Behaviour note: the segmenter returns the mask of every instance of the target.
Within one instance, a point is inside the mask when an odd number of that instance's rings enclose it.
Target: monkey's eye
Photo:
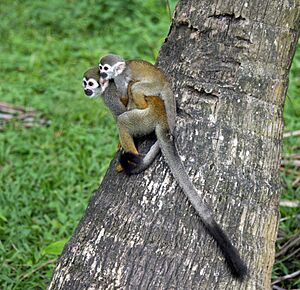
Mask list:
[[[99,65],[99,69],[102,70],[102,65]]]
[[[107,71],[111,69],[111,66],[107,64],[106,63],[103,67],[104,70]]]
[[[86,87],[87,83],[84,79],[82,85],[83,83],[83,87]]]
[[[99,87],[99,85],[97,81],[93,79],[90,79],[87,83],[87,84],[90,88],[94,89],[98,87]]]

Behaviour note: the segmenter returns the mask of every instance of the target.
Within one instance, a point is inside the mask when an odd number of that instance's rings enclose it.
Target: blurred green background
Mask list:
[[[50,278],[57,257],[66,241],[71,235],[83,214],[92,192],[96,190],[117,148],[117,134],[112,116],[99,100],[90,100],[84,97],[81,85],[82,74],[87,68],[97,63],[99,56],[110,52],[119,54],[127,58],[141,58],[154,62],[163,41],[168,32],[170,21],[170,14],[174,9],[176,0],[134,0],[126,1],[118,0],[84,1],[74,0],[24,1],[1,0],[0,13],[1,17],[0,26],[1,41],[0,48],[0,88],[1,100],[19,106],[32,107],[39,112],[36,117],[51,120],[51,126],[35,126],[27,130],[19,120],[8,123],[0,133],[0,261],[1,265],[0,278],[0,289],[44,289]],[[300,49],[295,58],[291,74],[290,90],[285,112],[287,131],[300,129],[299,119],[300,101],[296,98],[300,89]],[[282,210],[283,217],[289,217],[281,226],[283,242],[297,231],[297,208],[285,207]],[[297,172],[294,168],[285,166],[283,176],[285,188],[284,199],[299,200],[299,188],[293,185]],[[299,138],[292,137],[285,140],[285,151],[288,156],[300,148]],[[290,268],[281,262],[274,269],[274,275],[279,276]]]

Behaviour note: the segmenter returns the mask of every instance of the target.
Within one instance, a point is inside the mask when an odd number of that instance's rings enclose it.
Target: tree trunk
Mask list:
[[[287,76],[298,38],[299,24],[299,0],[246,1],[242,0],[229,1],[211,0],[182,0],[177,6],[168,37],[161,50],[158,63],[170,76],[178,104],[178,114],[175,133],[179,151],[187,171],[202,198],[213,208],[215,217],[238,249],[249,268],[249,277],[242,283],[233,279],[216,244],[208,234],[185,196],[173,178],[167,165],[161,156],[145,173],[130,177],[115,172],[113,161],[98,191],[94,193],[84,216],[58,261],[49,289],[234,289],[270,289],[271,272],[274,259],[274,249],[279,217],[278,205],[281,190],[279,172],[283,123],[283,107],[287,86]]]

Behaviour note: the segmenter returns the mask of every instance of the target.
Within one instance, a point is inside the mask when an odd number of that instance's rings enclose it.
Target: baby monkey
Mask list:
[[[117,121],[121,146],[125,152],[121,158],[121,164],[132,174],[132,167],[125,163],[133,162],[137,164],[140,157],[133,141],[133,137],[145,135],[154,130],[156,134],[161,151],[173,175],[183,190],[209,232],[215,240],[220,248],[225,258],[234,277],[243,281],[247,273],[247,267],[241,259],[237,250],[232,244],[226,234],[216,222],[213,217],[212,211],[205,202],[202,201],[196,189],[192,183],[182,163],[179,155],[172,135],[175,124],[175,101],[170,84],[164,74],[160,69],[145,61],[135,60],[124,61],[120,56],[112,55],[108,55],[100,59],[99,67],[101,80],[109,80],[113,79],[119,92],[124,96],[127,92],[129,97],[128,104],[129,110],[118,116]]]

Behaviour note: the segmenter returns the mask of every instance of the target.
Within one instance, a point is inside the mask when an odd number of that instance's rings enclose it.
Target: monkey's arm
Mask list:
[[[129,97],[120,94],[116,87],[115,83],[111,80],[108,86],[102,94],[102,98],[106,105],[110,110],[118,121],[119,116],[123,116],[119,119],[126,118],[128,114],[127,108]],[[140,126],[141,121],[139,118],[135,117],[129,128],[121,122],[118,122],[118,125],[120,144],[118,149],[118,153],[122,147],[125,150],[131,150],[129,151],[135,154],[138,154],[133,138],[134,134],[135,133],[131,134],[131,128],[133,127]],[[145,170],[153,161],[160,150],[157,144],[146,153],[148,154],[141,156],[141,161],[137,164],[133,162],[130,163],[135,169],[138,172]],[[123,170],[122,166],[118,163],[115,169],[119,172]],[[129,96],[131,93],[131,87],[132,83],[130,83],[129,88]],[[141,106],[138,103],[138,107],[139,106],[143,108],[146,106]],[[140,110],[144,116],[144,110]],[[146,103],[143,96],[144,103]],[[140,135],[146,135],[145,133]],[[141,118],[143,119],[143,115]]]

